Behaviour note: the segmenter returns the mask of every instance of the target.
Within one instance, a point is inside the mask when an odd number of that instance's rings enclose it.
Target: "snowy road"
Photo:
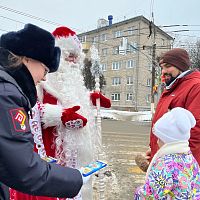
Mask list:
[[[103,143],[105,154],[105,158],[110,166],[107,169],[111,170],[112,173],[105,177],[106,191],[106,200],[132,200],[134,188],[141,184],[143,180],[144,175],[136,165],[134,159],[136,154],[145,152],[148,147],[149,133],[150,127],[150,123],[140,122],[122,121],[106,120],[102,120],[102,129]]]

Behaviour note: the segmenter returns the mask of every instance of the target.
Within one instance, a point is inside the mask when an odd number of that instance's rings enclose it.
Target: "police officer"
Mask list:
[[[36,90],[35,85],[42,80],[45,80],[45,76],[47,72],[55,72],[59,66],[60,56],[60,49],[56,47],[54,38],[49,32],[38,27],[32,24],[27,24],[23,29],[16,32],[9,32],[1,36],[0,41],[0,199],[6,200],[9,199],[8,186],[22,192],[34,195],[67,198],[71,198],[77,195],[83,184],[83,179],[79,170],[65,167],[52,163],[48,163],[40,158],[38,154],[33,152],[33,140],[29,125],[29,112],[31,117],[31,108],[36,104]]]

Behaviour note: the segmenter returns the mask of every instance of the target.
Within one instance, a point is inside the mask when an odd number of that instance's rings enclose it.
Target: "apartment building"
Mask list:
[[[155,49],[156,57],[162,53],[170,49],[173,39],[172,37],[158,27],[154,26],[150,21],[143,16],[139,16],[116,23],[112,23],[112,16],[108,16],[108,21],[104,19],[99,20],[97,29],[79,34],[78,36],[82,43],[84,52],[86,53],[86,57],[90,58],[90,50],[91,45],[95,45],[98,50],[100,58],[101,66],[106,82],[102,92],[112,100],[112,108],[122,110],[150,110],[151,100],[152,66],[152,56],[153,44],[156,44]]]

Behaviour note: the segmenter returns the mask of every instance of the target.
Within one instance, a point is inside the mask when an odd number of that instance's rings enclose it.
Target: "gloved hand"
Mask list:
[[[61,118],[63,125],[67,126],[66,127],[66,128],[71,129],[76,129],[81,128],[85,126],[87,122],[87,119],[84,117],[76,113],[80,108],[80,106],[74,106],[74,107],[66,109],[63,110]]]
[[[147,160],[145,156],[141,155],[136,155],[135,160],[135,161],[137,165],[143,172],[147,172],[147,170],[149,166],[149,161]]]
[[[106,108],[110,108],[111,106],[111,104],[110,99],[106,98],[102,93],[95,92],[91,92],[93,93],[90,93],[90,97],[94,106],[96,106],[96,99],[100,98],[100,106]]]
[[[81,171],[80,172],[82,177],[83,183],[84,184],[88,182],[91,176],[92,175],[85,176],[87,177],[83,176],[82,172],[82,168],[81,168],[77,170]]]

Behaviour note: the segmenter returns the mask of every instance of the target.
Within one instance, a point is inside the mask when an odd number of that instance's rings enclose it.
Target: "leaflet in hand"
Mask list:
[[[97,161],[99,160],[96,161],[86,166],[81,168],[82,174],[84,177],[85,177],[92,174],[93,173],[107,166],[107,164],[101,161]]]
[[[57,161],[57,159],[49,156],[45,157],[42,159],[45,160],[47,162],[52,163],[56,163]]]

